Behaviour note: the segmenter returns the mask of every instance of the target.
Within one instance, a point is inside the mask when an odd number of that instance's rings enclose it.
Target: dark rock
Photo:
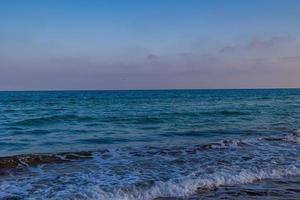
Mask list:
[[[213,188],[207,187],[198,187],[196,191],[197,194],[203,194],[208,192],[217,190],[217,187],[211,187]]]

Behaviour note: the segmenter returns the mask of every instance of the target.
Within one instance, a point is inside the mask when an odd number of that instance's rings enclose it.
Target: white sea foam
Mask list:
[[[300,132],[298,132],[294,134],[288,134],[285,138],[286,141],[291,142],[300,143]]]
[[[130,187],[125,189],[120,189],[112,191],[104,191],[101,187],[97,185],[86,189],[86,190],[81,192],[82,195],[90,194],[88,199],[107,200],[149,200],[153,199],[157,197],[185,197],[191,195],[196,192],[197,188],[212,188],[220,186],[241,184],[250,183],[260,180],[265,179],[270,179],[279,178],[287,176],[295,176],[300,175],[300,169],[295,166],[290,166],[284,169],[259,170],[261,169],[250,170],[242,170],[237,173],[226,171],[220,172],[216,172],[210,175],[205,175],[197,177],[192,176],[179,179],[170,180],[166,182],[157,181],[154,185],[147,189],[135,186]]]
[[[245,184],[264,179],[270,179],[300,175],[300,163],[295,155],[299,155],[298,140],[299,136],[293,133],[276,137],[262,138],[229,139],[206,145],[186,146],[170,148],[133,147],[129,148],[113,148],[108,151],[92,153],[91,159],[79,160],[72,162],[55,163],[40,165],[36,167],[21,168],[10,175],[0,176],[0,199],[10,196],[19,196],[23,198],[44,199],[75,199],[98,200],[149,200],[159,197],[186,197],[195,193],[199,187],[205,191],[220,186]]]

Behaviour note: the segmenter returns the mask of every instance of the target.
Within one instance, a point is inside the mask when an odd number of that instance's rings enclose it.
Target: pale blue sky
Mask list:
[[[147,89],[180,88],[229,88],[274,87],[300,87],[300,27],[299,23],[300,15],[300,1],[293,0],[188,0],[37,0],[0,0],[0,90],[65,89]]]

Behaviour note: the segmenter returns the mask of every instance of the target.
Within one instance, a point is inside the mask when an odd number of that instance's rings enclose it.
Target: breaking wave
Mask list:
[[[258,169],[246,170],[242,170],[236,173],[234,172],[216,172],[212,174],[208,175],[198,176],[194,175],[177,180],[170,180],[166,182],[157,182],[152,186],[148,189],[139,188],[135,186],[123,189],[110,192],[103,191],[101,188],[96,186],[92,188],[93,194],[90,198],[95,199],[120,200],[133,200],[137,199],[146,200],[157,199],[161,197],[187,197],[191,195],[196,193],[201,194],[215,189],[220,186],[225,186],[249,183],[252,183],[259,180],[280,178],[288,176],[296,176],[300,175],[300,168],[293,166],[288,166],[283,169],[272,169],[266,170]]]
[[[227,139],[217,142],[195,145],[188,147],[177,148],[173,148],[153,147],[149,146],[144,149],[128,150],[130,151],[126,152],[132,156],[139,156],[143,155],[145,156],[153,154],[160,155],[171,155],[188,154],[192,154],[201,151],[210,150],[214,150],[232,148],[242,148],[259,144],[262,141],[274,141],[296,143],[300,143],[300,135],[299,131],[297,131],[292,133],[286,134],[280,136],[256,138],[240,139]],[[112,152],[115,150],[105,149],[98,149],[100,150],[86,151],[70,152],[66,152],[51,154],[27,154],[11,156],[4,157],[0,157],[0,170],[6,169],[10,169],[27,166],[34,166],[42,164],[67,162],[76,160],[87,159],[91,159],[96,155]],[[119,150],[123,151],[122,149]]]
[[[0,158],[0,198],[24,198],[33,196],[38,199],[46,199],[50,198],[57,199],[128,200],[137,199],[141,200],[164,199],[171,197],[186,198],[192,195],[203,195],[224,186],[238,185],[271,179],[300,176],[299,150],[299,132],[267,137],[256,137],[240,139],[233,138],[209,143],[177,146],[150,146],[113,148],[90,151],[67,152],[52,154],[33,154],[10,156]]]

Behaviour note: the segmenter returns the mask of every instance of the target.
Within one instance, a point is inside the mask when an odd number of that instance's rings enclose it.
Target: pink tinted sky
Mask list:
[[[295,0],[277,1],[268,0],[238,1],[234,0],[224,1],[206,0],[200,1],[192,0],[188,1],[172,0],[159,1],[115,0],[92,1],[77,0],[45,1],[30,0],[26,1],[16,0],[2,0],[0,4],[0,90],[42,90],[73,89],[154,89],[177,88],[257,88],[280,87],[300,87],[300,28],[299,24],[300,14],[300,2]]]

